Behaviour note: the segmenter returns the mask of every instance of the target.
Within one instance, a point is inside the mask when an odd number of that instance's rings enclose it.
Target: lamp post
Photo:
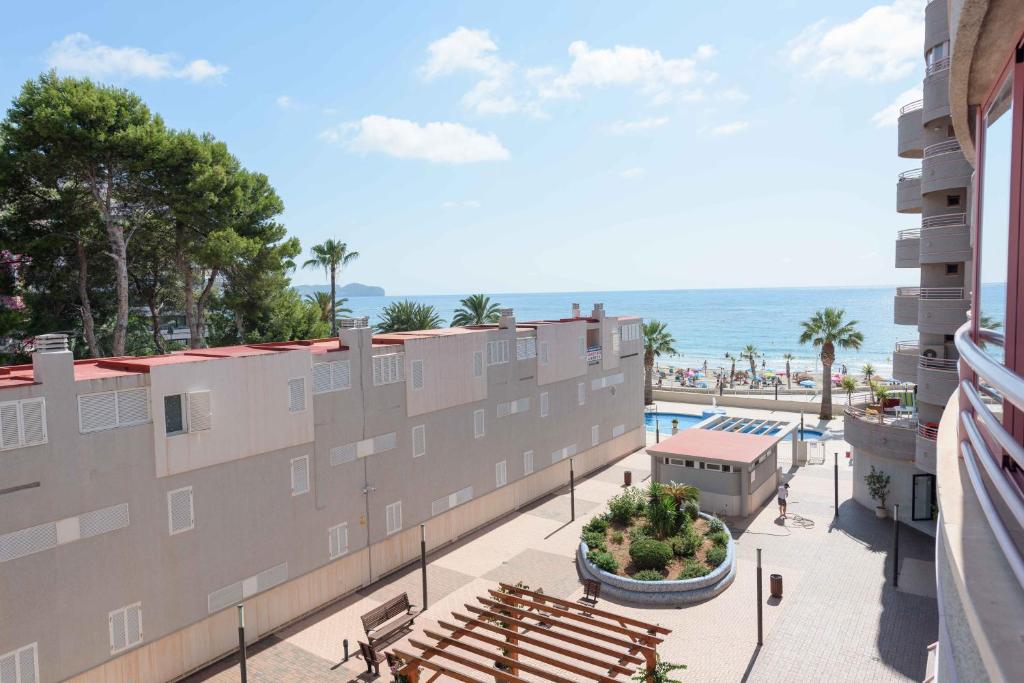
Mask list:
[[[238,626],[239,651],[240,669],[240,677],[241,683],[247,683],[247,671],[246,652],[245,633],[244,604],[237,604]]]
[[[574,479],[573,458],[570,458],[570,494],[571,516],[571,521],[575,521],[575,509],[574,486]]]
[[[428,605],[427,598],[427,559],[425,533],[425,524],[421,523],[420,525],[421,537],[421,563],[422,585],[422,604],[423,610],[426,610]]]

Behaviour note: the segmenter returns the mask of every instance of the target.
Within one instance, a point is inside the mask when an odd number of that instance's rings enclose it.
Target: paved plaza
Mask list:
[[[674,629],[658,650],[664,659],[689,666],[678,678],[687,681],[736,681],[796,683],[806,681],[923,681],[928,645],[938,639],[932,539],[905,526],[901,532],[899,589],[891,587],[892,520],[881,520],[851,499],[851,468],[844,458],[839,472],[840,516],[834,520],[832,464],[791,467],[789,444],[783,444],[778,461],[791,487],[788,517],[783,524],[771,504],[744,521],[727,519],[736,541],[738,565],[735,583],[713,600],[685,608],[639,608],[603,599],[599,606]],[[414,636],[470,602],[500,581],[525,583],[552,595],[576,599],[583,593],[573,560],[582,525],[604,509],[605,500],[621,491],[624,471],[631,470],[634,483],[647,484],[650,458],[640,451],[576,483],[576,521],[571,523],[568,489],[554,494],[430,555],[428,571],[430,609],[417,619]],[[356,641],[364,639],[359,616],[404,590],[416,604],[421,596],[419,567],[410,566],[249,647],[249,681],[390,681],[384,666],[380,678],[370,677],[360,659],[341,660],[343,638],[357,651]],[[237,657],[228,658],[186,679],[191,683],[239,681]],[[764,647],[756,647],[756,549],[762,549],[764,572]],[[785,593],[780,601],[768,598],[768,573],[782,574]],[[792,414],[729,408],[729,414],[794,419]],[[662,404],[662,410],[699,413],[701,406]],[[827,426],[841,434],[842,417]],[[807,426],[823,427],[808,415]],[[405,637],[395,644],[408,652]],[[846,451],[838,441],[834,450]]]

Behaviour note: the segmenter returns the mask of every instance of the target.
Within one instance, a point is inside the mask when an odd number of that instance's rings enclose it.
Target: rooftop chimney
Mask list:
[[[572,313],[571,318],[580,318],[580,303],[572,303]]]
[[[68,336],[64,334],[46,334],[36,336],[34,340],[34,351],[32,356],[34,382],[53,385],[63,383],[73,386],[74,378],[74,365],[73,356],[68,347]]]
[[[499,324],[498,322],[499,329],[515,329],[515,322],[514,313],[512,308],[501,308],[499,311]]]
[[[337,322],[340,329],[349,329],[364,328],[368,327],[368,317],[360,317],[356,318],[339,318]]]
[[[603,303],[594,303],[592,313],[590,317],[594,318],[599,320],[604,318],[605,315]]]

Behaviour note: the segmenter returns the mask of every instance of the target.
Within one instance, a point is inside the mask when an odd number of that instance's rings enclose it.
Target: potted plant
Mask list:
[[[678,429],[679,421],[677,418],[673,418],[671,422],[672,426],[672,435],[674,435],[678,433]]]
[[[887,511],[886,502],[889,491],[890,476],[883,472],[876,470],[873,465],[869,474],[865,475],[864,480],[868,488],[869,493],[872,499],[879,502],[875,509],[877,518],[883,519],[887,517]]]

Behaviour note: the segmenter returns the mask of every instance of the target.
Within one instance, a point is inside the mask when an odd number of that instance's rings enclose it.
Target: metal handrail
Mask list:
[[[915,340],[896,342],[893,352],[898,353],[902,351],[912,351],[917,352],[920,347],[919,341]]]
[[[930,145],[924,148],[923,153],[924,158],[962,151],[958,140],[952,139]]]
[[[909,229],[904,229],[899,231],[897,237],[898,240],[913,239],[919,239],[921,234],[921,228],[911,228]]]
[[[903,182],[907,180],[917,179],[921,178],[922,174],[922,168],[916,168],[905,171],[899,174],[898,179],[899,182]]]
[[[948,287],[934,287],[930,288],[919,288],[919,296],[923,299],[939,299],[952,300],[965,299],[965,292],[964,288]]]
[[[915,429],[915,426],[907,421],[907,418],[884,414],[884,411],[877,413],[869,413],[863,409],[847,405],[844,409],[844,413],[858,420],[875,424],[884,424],[895,428],[911,430]]]
[[[938,428],[926,425],[919,422],[917,426],[917,431],[918,435],[933,441],[937,440]]]
[[[921,218],[921,229],[927,229],[941,227],[949,227],[966,226],[967,213],[959,212],[926,217]]]
[[[961,395],[967,399],[969,407],[963,407],[960,412],[959,447],[970,481],[986,519],[1002,552],[1021,587],[1024,588],[1024,560],[997,508],[989,487],[980,472],[983,468],[1005,508],[1012,516],[1019,528],[1024,526],[1024,494],[1007,470],[1012,464],[1019,468],[1024,462],[1024,449],[1002,425],[1000,421],[991,411],[977,391],[976,384],[965,380],[960,383]],[[965,364],[977,377],[977,384],[984,380],[1001,396],[1019,409],[1024,408],[1024,378],[987,355],[972,337],[969,322],[961,326],[955,334],[955,344]],[[1004,343],[1003,335],[991,330],[981,329],[978,334],[982,341],[1001,347]],[[990,443],[998,444],[1000,450],[998,457],[990,451]]]
[[[896,296],[905,297],[917,297],[920,295],[921,287],[896,287]]]
[[[948,372],[955,372],[957,368],[958,359],[950,359],[930,358],[922,355],[919,359],[919,367],[926,369],[943,371]]]
[[[901,116],[903,115],[923,108],[923,99],[919,99],[909,103],[901,107],[899,112]]]
[[[938,60],[927,66],[926,71],[926,76],[930,76],[950,68],[950,57],[945,57]]]

